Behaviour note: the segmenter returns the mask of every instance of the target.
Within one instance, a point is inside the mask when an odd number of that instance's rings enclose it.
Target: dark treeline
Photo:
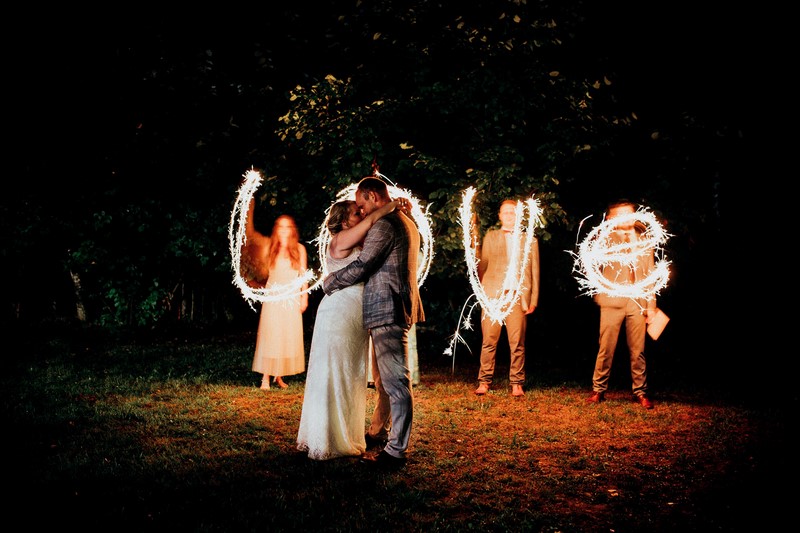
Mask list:
[[[748,65],[741,60],[744,44],[734,36],[740,20],[732,13],[727,20],[677,4],[642,12],[588,2],[406,2],[382,1],[279,6],[252,19],[242,13],[200,17],[193,22],[141,14],[100,25],[54,18],[24,24],[28,37],[11,59],[12,166],[2,204],[3,326],[9,327],[56,322],[106,328],[150,329],[180,325],[254,327],[256,316],[233,287],[227,231],[233,202],[244,173],[254,167],[266,176],[257,196],[256,224],[266,233],[279,213],[295,215],[313,257],[313,239],[336,192],[379,166],[381,172],[429,206],[436,241],[434,265],[423,289],[430,323],[421,332],[444,346],[468,294],[457,210],[464,188],[475,185],[482,231],[494,224],[501,199],[536,194],[543,206],[546,225],[540,232],[543,292],[534,335],[552,335],[557,331],[584,331],[580,341],[592,345],[596,319],[590,299],[578,293],[570,253],[589,226],[599,221],[607,201],[623,195],[651,208],[672,234],[667,250],[673,274],[661,301],[687,339],[695,336],[694,324],[707,319],[706,306],[717,305],[723,291],[715,263],[725,249],[734,214],[733,186],[751,171],[753,121],[745,89],[735,80]]]

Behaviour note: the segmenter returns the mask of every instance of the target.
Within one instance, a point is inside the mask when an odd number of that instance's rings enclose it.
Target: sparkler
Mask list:
[[[241,275],[241,251],[246,242],[246,235],[245,231],[249,204],[263,180],[261,173],[252,169],[244,174],[245,180],[238,191],[237,198],[232,211],[228,231],[229,246],[232,260],[233,276],[233,284],[237,286],[252,309],[255,302],[268,302],[288,300],[319,288],[328,272],[325,259],[327,247],[332,237],[324,221],[321,226],[319,234],[314,240],[317,244],[317,249],[322,269],[319,277],[312,269],[308,269],[301,275],[290,283],[261,288],[250,287]],[[409,202],[411,215],[417,225],[421,239],[421,254],[422,260],[418,266],[417,277],[418,286],[422,286],[429,272],[433,257],[433,237],[428,209],[423,210],[418,202],[409,191],[390,184],[388,188],[392,199],[404,198]],[[346,199],[354,199],[357,184],[353,184],[340,191],[337,195],[334,203]],[[326,221],[333,203],[326,211]],[[386,177],[376,172],[377,176],[389,181]]]
[[[666,286],[669,276],[669,262],[665,259],[663,246],[670,236],[662,227],[653,213],[644,207],[633,213],[622,214],[611,219],[606,220],[594,228],[579,245],[577,254],[570,252],[575,258],[573,269],[582,293],[590,296],[601,293],[617,297],[627,297],[634,300],[642,298],[647,299],[657,294]],[[614,262],[631,269],[635,268],[637,259],[643,253],[649,250],[653,251],[656,260],[653,269],[644,279],[633,282],[616,283],[604,277],[602,273],[605,266]],[[610,238],[618,225],[630,224],[632,222],[645,228],[635,243],[616,243]]]
[[[496,323],[502,323],[517,303],[524,288],[524,276],[530,260],[530,253],[535,237],[535,227],[543,227],[542,211],[536,198],[531,197],[524,202],[516,202],[516,220],[514,225],[509,253],[509,265],[505,275],[503,287],[508,288],[498,297],[489,297],[480,282],[478,274],[476,250],[472,242],[472,204],[476,191],[474,187],[469,187],[462,193],[462,201],[459,211],[462,230],[462,244],[464,248],[469,281],[473,291],[463,306],[458,326],[444,355],[454,355],[456,343],[461,342],[466,345],[459,332],[461,327],[472,330],[470,316],[475,306],[480,305],[487,316]],[[465,315],[467,305],[472,297],[476,300]],[[523,230],[524,213],[527,209],[527,227]],[[521,239],[524,232],[525,240]]]

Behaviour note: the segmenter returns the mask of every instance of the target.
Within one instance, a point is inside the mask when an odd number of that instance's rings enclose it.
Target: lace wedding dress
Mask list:
[[[318,307],[312,336],[300,423],[297,440],[297,449],[308,453],[309,459],[322,460],[348,456],[360,456],[365,450],[366,372],[368,349],[368,332],[363,328],[362,309],[363,282],[323,297]],[[330,271],[338,270],[356,259],[361,249],[354,249],[346,259],[335,259],[326,253],[327,266]]]

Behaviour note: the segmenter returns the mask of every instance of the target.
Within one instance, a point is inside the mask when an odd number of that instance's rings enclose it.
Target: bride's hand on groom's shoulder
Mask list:
[[[396,209],[402,212],[407,215],[411,215],[411,202],[404,198],[400,198],[395,201],[396,205]]]

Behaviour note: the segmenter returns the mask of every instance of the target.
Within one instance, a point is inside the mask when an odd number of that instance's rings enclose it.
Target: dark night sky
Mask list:
[[[729,6],[718,10],[697,2],[679,1],[662,4],[623,5],[613,2],[588,2],[587,27],[583,36],[588,46],[606,52],[615,66],[620,90],[632,106],[661,119],[686,111],[732,122],[754,120],[754,104],[760,99],[764,77],[776,78],[769,56],[758,52],[767,47],[758,28],[757,19]],[[263,21],[255,24],[237,14],[199,16],[193,21],[178,18],[158,20],[148,19],[153,14],[139,13],[96,22],[78,17],[71,22],[58,17],[22,19],[18,30],[23,37],[16,42],[13,53],[8,54],[12,100],[23,104],[11,108],[23,140],[39,145],[38,154],[46,145],[54,149],[71,139],[70,133],[88,125],[83,122],[94,114],[106,119],[112,110],[103,107],[117,103],[113,79],[116,48],[136,41],[145,42],[156,33],[182,44],[225,42],[230,46],[237,41],[257,38],[280,43],[282,38],[276,33],[283,25],[263,16]],[[314,15],[309,13],[308,32],[321,32]],[[285,88],[292,87],[298,80],[286,79]],[[299,58],[306,61],[313,55],[324,56],[324,51]]]
[[[661,119],[685,111],[729,121],[753,121],[754,100],[759,100],[761,75],[770,73],[768,58],[757,58],[760,38],[750,19],[729,7],[717,11],[689,2],[632,6],[589,2],[596,12],[587,14],[589,25],[583,35],[590,47],[607,52],[618,76],[619,89],[632,106]],[[217,17],[216,27],[201,20],[173,25],[149,21],[140,13],[141,19],[119,19],[96,24],[85,20],[68,24],[56,19],[30,19],[23,22],[21,33],[25,36],[9,56],[11,76],[9,90],[23,105],[11,108],[24,139],[58,148],[94,113],[103,118],[110,110],[103,107],[119,100],[111,93],[119,89],[111,83],[117,46],[126,44],[126,40],[147,39],[149,32],[167,32],[166,37],[185,44],[245,40],[267,31],[265,23],[250,29],[245,20],[230,15]],[[286,88],[293,86],[298,80],[286,80]],[[280,42],[280,37],[270,32],[272,41]]]

